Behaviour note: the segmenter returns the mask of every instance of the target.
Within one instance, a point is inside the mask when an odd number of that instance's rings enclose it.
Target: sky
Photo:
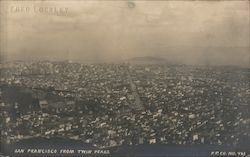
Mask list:
[[[249,1],[146,1],[142,0],[128,1],[124,0],[116,1],[91,1],[87,0],[83,1],[65,1],[1,1],[1,5],[4,9],[4,13],[1,13],[2,25],[5,27],[2,30],[2,46],[1,53],[4,53],[5,60],[68,60],[83,62],[91,61],[98,62],[110,62],[123,61],[129,58],[138,57],[151,56],[165,58],[170,61],[185,64],[240,65],[249,66]],[[44,12],[45,8],[60,10],[62,11],[58,15],[55,11]],[[28,9],[20,11],[21,6]],[[40,12],[36,10],[42,8]]]

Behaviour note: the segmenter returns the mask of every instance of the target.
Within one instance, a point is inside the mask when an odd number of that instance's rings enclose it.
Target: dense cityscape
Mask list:
[[[61,137],[79,140],[100,148],[104,148],[113,146],[147,144],[200,144],[233,145],[244,144],[250,140],[249,123],[249,102],[250,98],[249,79],[250,69],[231,66],[173,65],[161,64],[132,64],[128,63],[114,64],[83,64],[79,63],[42,61],[38,62],[18,62],[1,64],[0,96],[1,118],[0,122],[2,142],[11,143],[33,137]]]

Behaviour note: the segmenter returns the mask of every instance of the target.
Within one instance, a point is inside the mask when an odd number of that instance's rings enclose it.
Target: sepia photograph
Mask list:
[[[250,157],[250,151],[250,49],[250,0],[105,0],[0,0],[0,126],[1,134],[0,157],[7,157],[64,156],[85,157],[168,157]]]

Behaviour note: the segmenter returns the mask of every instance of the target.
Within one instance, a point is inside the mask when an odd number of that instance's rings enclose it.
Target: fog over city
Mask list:
[[[249,1],[214,1],[210,2],[206,1],[100,1],[59,1],[61,2],[45,1],[36,2],[30,1],[25,2],[13,1],[11,2],[3,2],[7,7],[5,19],[5,44],[3,52],[6,60],[69,60],[81,62],[119,62],[132,58],[150,56],[164,58],[172,63],[189,64],[232,65],[249,66]],[[38,13],[31,9],[38,6],[45,8],[55,8],[49,12],[42,11]],[[29,8],[29,11],[16,11],[16,7],[24,7]],[[64,14],[55,13],[55,10],[61,10]]]

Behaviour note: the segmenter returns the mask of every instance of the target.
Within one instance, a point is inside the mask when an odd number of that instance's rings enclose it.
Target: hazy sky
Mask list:
[[[6,40],[7,45],[5,48],[8,60],[14,60],[18,59],[25,60],[42,59],[61,60],[69,59],[79,61],[115,61],[138,56],[149,56],[164,57],[170,60],[189,64],[224,64],[249,65],[249,1],[151,1],[95,1],[42,1],[38,2],[30,1],[21,1],[6,2],[5,7],[7,14],[7,19],[5,24]],[[47,7],[59,9],[65,12],[57,15],[53,12],[47,13],[42,12],[37,12],[33,9],[45,8]],[[25,11],[16,11],[18,7],[25,7],[29,9]]]

